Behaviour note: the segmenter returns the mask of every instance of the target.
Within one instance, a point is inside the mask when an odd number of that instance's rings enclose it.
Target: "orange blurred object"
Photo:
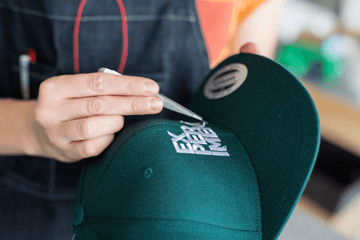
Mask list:
[[[239,26],[243,20],[249,16],[263,3],[268,0],[196,0],[196,5],[203,34],[209,57],[211,67],[216,65],[231,55],[238,53],[240,49],[236,49],[237,44],[235,42],[237,38],[236,33]]]

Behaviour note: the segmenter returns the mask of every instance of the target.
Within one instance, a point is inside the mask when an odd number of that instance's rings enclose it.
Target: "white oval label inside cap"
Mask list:
[[[229,95],[238,89],[245,81],[248,74],[248,69],[244,64],[238,63],[232,63],[221,68],[217,71],[209,78],[204,87],[203,93],[206,98],[212,100],[219,99]]]

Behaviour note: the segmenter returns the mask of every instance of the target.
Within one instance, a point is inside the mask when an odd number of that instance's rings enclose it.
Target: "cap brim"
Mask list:
[[[207,79],[222,67],[232,63],[242,63],[248,68],[248,74],[245,82],[233,93],[220,99],[212,100],[205,98],[203,91],[206,80],[198,91],[192,101],[190,109],[203,117],[205,121],[221,125],[233,131],[244,146],[252,161],[259,183],[262,206],[262,217],[263,239],[275,239],[280,233],[292,212],[304,189],[312,171],[318,151],[320,140],[320,127],[319,120],[315,106],[309,94],[299,80],[283,67],[272,60],[254,54],[240,54],[227,59],[210,72]]]

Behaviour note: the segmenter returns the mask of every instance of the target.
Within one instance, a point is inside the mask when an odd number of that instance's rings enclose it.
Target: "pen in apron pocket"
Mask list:
[[[23,99],[28,100],[30,97],[30,91],[29,72],[30,56],[26,54],[22,54],[19,58],[19,65],[20,83],[21,91]]]

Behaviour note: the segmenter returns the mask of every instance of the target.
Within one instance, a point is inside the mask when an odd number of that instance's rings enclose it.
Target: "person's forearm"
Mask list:
[[[32,132],[33,132],[32,128],[34,119],[34,112],[36,101],[26,101],[10,99],[0,99],[0,155],[25,155],[29,154],[33,151],[34,145],[34,138]]]

